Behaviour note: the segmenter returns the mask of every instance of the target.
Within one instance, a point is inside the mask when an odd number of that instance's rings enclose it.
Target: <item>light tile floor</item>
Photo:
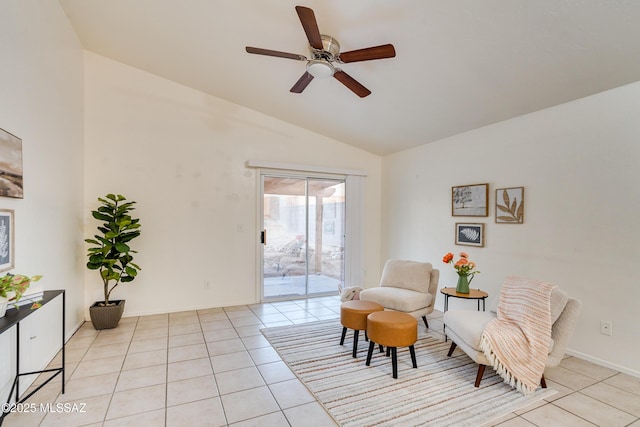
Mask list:
[[[68,342],[66,354],[67,377],[65,394],[60,394],[60,381],[56,378],[28,401],[37,405],[51,403],[48,410],[10,414],[4,421],[5,427],[54,426],[168,426],[232,426],[236,427],[335,426],[333,420],[282,361],[260,332],[260,328],[339,318],[339,300],[337,296],[183,312],[122,319],[117,329],[96,331],[86,322]],[[507,416],[492,424],[504,427],[531,426],[640,426],[640,379],[572,357],[566,357],[560,366],[546,371],[547,385],[559,391],[548,400]],[[429,316],[430,333],[442,336],[442,313],[436,312]],[[61,358],[58,354],[50,366],[60,366]]]

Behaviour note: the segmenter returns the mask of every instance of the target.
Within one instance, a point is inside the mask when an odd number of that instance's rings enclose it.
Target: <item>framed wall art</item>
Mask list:
[[[14,210],[0,209],[0,272],[8,271],[14,268]]]
[[[455,223],[455,245],[463,245],[480,247],[484,247],[484,223]]]
[[[506,188],[496,189],[495,208],[495,223],[516,224],[522,224],[524,221],[524,187],[514,187],[510,188]]]
[[[23,198],[23,173],[22,150],[22,140],[14,135],[0,128],[0,196],[16,198]]]
[[[488,184],[473,184],[475,185],[458,186],[452,187],[452,216],[473,216],[488,217]]]

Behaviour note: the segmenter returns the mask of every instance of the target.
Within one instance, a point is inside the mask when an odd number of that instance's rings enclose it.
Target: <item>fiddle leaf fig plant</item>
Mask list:
[[[122,195],[107,194],[104,198],[97,198],[101,205],[98,209],[92,211],[92,217],[104,223],[97,227],[99,234],[94,235],[94,239],[84,239],[90,246],[87,253],[88,259],[87,268],[91,270],[98,270],[104,289],[104,306],[114,305],[109,302],[110,294],[119,284],[133,281],[141,269],[133,260],[133,254],[138,252],[130,248],[131,241],[140,235],[140,220],[131,216],[130,212],[134,210],[135,201],[129,201]]]

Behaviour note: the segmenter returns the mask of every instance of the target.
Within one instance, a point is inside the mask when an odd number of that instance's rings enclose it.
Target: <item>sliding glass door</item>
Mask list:
[[[263,299],[302,297],[336,292],[339,283],[344,283],[344,235],[345,213],[345,183],[343,179],[330,179],[264,174],[262,178],[262,230],[261,234],[263,267]]]

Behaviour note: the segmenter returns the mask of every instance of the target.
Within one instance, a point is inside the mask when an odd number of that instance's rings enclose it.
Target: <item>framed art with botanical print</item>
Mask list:
[[[484,223],[455,223],[455,245],[463,245],[480,247],[484,247]]]
[[[489,184],[474,184],[476,185],[456,186],[452,187],[452,216],[475,216],[484,217],[488,216],[488,188]]]
[[[14,268],[14,210],[0,209],[0,272],[8,271]]]
[[[495,223],[514,224],[522,224],[524,221],[524,187],[514,187],[510,188],[504,188],[496,189],[495,208]]]

